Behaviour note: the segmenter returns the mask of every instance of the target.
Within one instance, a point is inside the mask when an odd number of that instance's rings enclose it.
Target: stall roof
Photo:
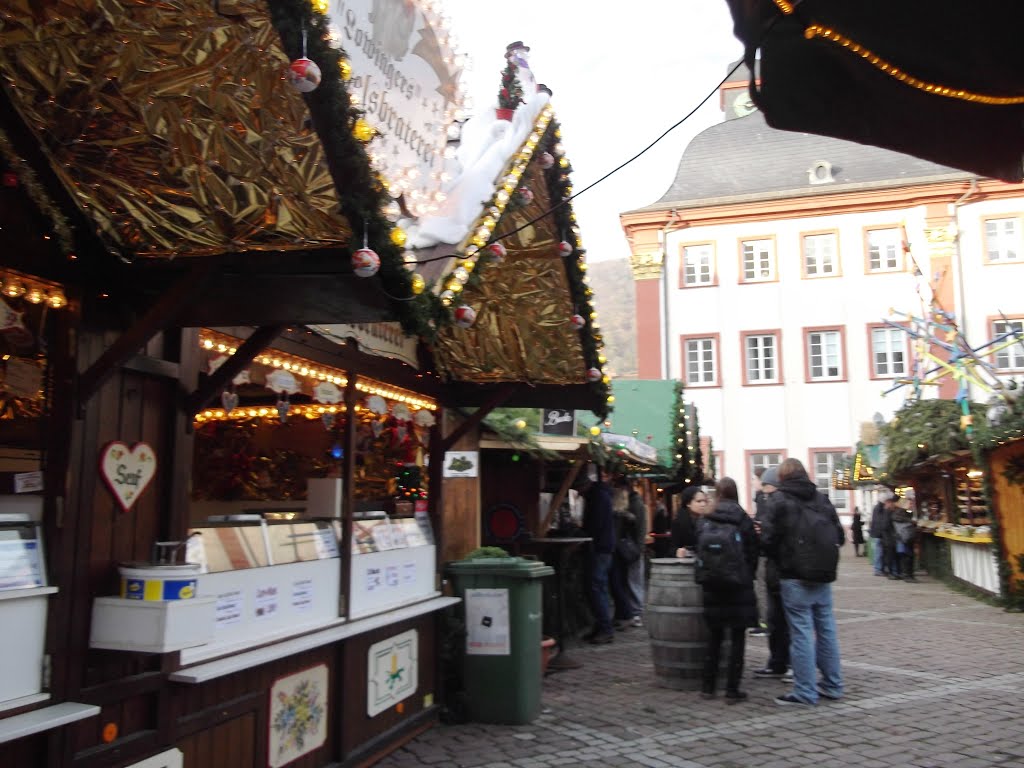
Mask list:
[[[340,53],[328,45],[326,18],[296,0],[218,4],[202,0],[172,0],[171,7],[118,0],[99,6],[87,0],[70,0],[57,6],[13,5],[0,28],[0,74],[5,84],[0,111],[0,144],[7,166],[34,172],[52,229],[71,233],[46,277],[98,288],[117,306],[145,316],[115,354],[123,360],[137,342],[166,327],[250,325],[269,329],[289,325],[400,322],[404,332],[427,339],[434,366],[452,381],[445,401],[468,406],[497,402],[606,410],[607,386],[590,371],[601,366],[575,221],[567,202],[570,166],[556,149],[558,129],[542,92],[516,119],[526,132],[482,209],[472,238],[438,246],[470,257],[469,248],[501,240],[511,252],[505,265],[482,261],[458,302],[442,301],[435,291],[416,292],[401,249],[407,235],[383,217],[387,195],[352,127],[357,117],[340,74]],[[312,93],[296,93],[281,75],[305,47],[302,30],[308,31],[309,56],[320,63],[323,79]],[[353,274],[351,251],[365,241],[382,257],[379,274],[368,279]],[[450,325],[453,311],[464,301],[478,310],[477,324],[467,331]],[[532,203],[505,211],[498,193],[514,201],[533,193]],[[541,168],[537,157],[550,149],[560,161]],[[560,241],[572,243],[572,258],[557,255]],[[570,323],[578,310],[586,320],[578,332]]]
[[[1020,54],[1019,32],[1024,26],[1024,4],[999,0],[978,0],[969,4],[956,0],[861,0],[852,3],[847,0],[729,0],[736,36],[743,42],[748,69],[757,71],[758,79],[751,78],[751,96],[771,126],[780,129],[826,135],[890,149],[984,176],[1017,183],[1024,179],[1024,58]]]

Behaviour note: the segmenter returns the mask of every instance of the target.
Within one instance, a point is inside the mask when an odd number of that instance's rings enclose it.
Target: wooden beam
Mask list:
[[[262,351],[286,328],[282,324],[257,328],[246,338],[238,349],[192,393],[186,398],[183,410],[190,415],[196,414],[212,400],[214,396],[232,381]]]
[[[345,417],[342,439],[343,443],[342,476],[342,534],[341,538],[342,564],[339,615],[347,616],[351,605],[351,597],[352,545],[355,501],[354,478],[356,469],[357,423],[357,415],[355,408],[360,396],[357,388],[358,374],[350,372],[344,393]]]
[[[118,367],[134,356],[156,335],[173,324],[183,311],[200,298],[203,288],[216,268],[213,259],[203,259],[161,295],[159,300],[131,327],[120,336],[78,379],[77,402],[79,412]]]
[[[439,445],[442,455],[436,458],[443,462],[443,455],[462,437],[481,423],[483,419],[515,393],[517,386],[511,382],[499,388],[489,399],[459,425],[448,435],[443,438]],[[432,463],[435,458],[432,453],[431,457]]]
[[[535,534],[538,538],[543,537],[545,533],[550,527],[553,518],[579,473],[589,460],[589,454],[587,446],[581,446],[575,453],[576,459],[566,474],[560,487],[551,500],[547,514],[544,520]]]

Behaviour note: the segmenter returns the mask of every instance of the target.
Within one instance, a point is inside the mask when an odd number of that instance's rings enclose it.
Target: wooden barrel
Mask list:
[[[702,588],[694,580],[694,558],[656,558],[651,560],[651,571],[644,618],[651,640],[652,657],[657,685],[678,690],[699,690],[708,634],[703,617],[703,601]],[[721,651],[720,679],[723,678],[728,656],[728,637]]]

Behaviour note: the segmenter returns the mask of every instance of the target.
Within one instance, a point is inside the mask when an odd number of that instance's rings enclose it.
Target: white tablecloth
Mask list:
[[[971,543],[949,540],[953,572],[954,576],[987,591],[998,595],[1000,591],[999,585],[998,568],[996,556],[990,544]]]

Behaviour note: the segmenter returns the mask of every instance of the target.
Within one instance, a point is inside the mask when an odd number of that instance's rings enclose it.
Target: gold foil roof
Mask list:
[[[212,0],[165,0],[143,3],[126,0],[0,0],[0,75],[7,94],[49,158],[54,171],[108,243],[130,254],[163,257],[209,255],[228,251],[275,250],[344,245],[352,234],[348,222],[337,212],[338,202],[319,139],[308,123],[305,101],[282,79],[288,63],[263,0],[232,1],[230,16],[218,14]]]
[[[569,320],[574,312],[564,259],[558,254],[558,244],[564,237],[555,230],[554,216],[548,215],[502,241],[509,254],[503,262],[488,264],[479,286],[465,288],[451,305],[467,304],[477,312],[476,322],[468,329],[453,327],[442,330],[435,345],[435,356],[440,366],[455,380],[479,382],[523,382],[551,384],[586,383],[586,369],[578,331],[571,327]],[[551,203],[542,171],[536,161],[531,161],[521,181],[534,193],[534,200],[522,208],[505,211],[495,230],[499,234],[513,230],[549,210]]]

